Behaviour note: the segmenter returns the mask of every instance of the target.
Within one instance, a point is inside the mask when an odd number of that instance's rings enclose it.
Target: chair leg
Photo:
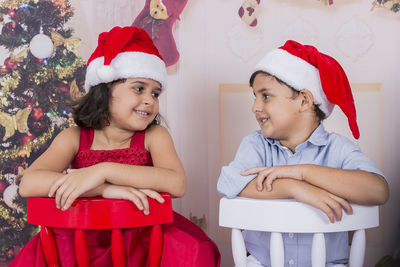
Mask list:
[[[350,253],[349,266],[352,267],[362,267],[364,262],[365,253],[366,241],[366,236],[365,231],[366,230],[362,229],[354,232]]]
[[[240,229],[233,228],[232,231],[232,251],[234,262],[236,267],[246,267],[247,263],[247,253],[242,233]]]
[[[121,229],[113,229],[112,231],[111,244],[111,250],[113,265],[115,267],[124,267],[125,263],[125,251],[123,237]]]
[[[312,246],[312,267],[325,267],[326,261],[326,251],[324,234],[322,233],[314,233],[313,237]]]
[[[270,252],[271,266],[274,267],[284,267],[284,250],[282,234],[277,232],[273,232],[271,233],[270,246]]]
[[[40,238],[41,244],[43,251],[44,257],[48,267],[59,267],[58,256],[57,250],[54,238],[54,236],[51,229],[45,226],[41,226]]]
[[[76,229],[75,232],[75,252],[77,263],[79,267],[89,267],[89,259],[87,243],[86,237],[84,231],[80,229]]]
[[[163,243],[163,241],[162,230],[161,225],[154,225],[152,228],[150,239],[149,250],[149,262],[150,262],[149,266],[152,267],[158,267],[160,266]]]

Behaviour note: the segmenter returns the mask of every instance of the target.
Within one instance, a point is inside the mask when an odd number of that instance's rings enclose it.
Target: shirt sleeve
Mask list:
[[[256,177],[255,175],[242,176],[240,173],[250,168],[262,166],[265,166],[265,150],[264,143],[259,133],[255,132],[244,138],[239,147],[235,157],[233,161],[227,166],[222,167],[220,176],[217,185],[217,189],[219,193],[229,198],[234,198],[245,188],[248,183]]]
[[[374,173],[380,175],[386,179],[383,173],[377,166],[374,161],[365,155],[361,150],[358,145],[347,139],[342,147],[342,159],[343,159],[341,168],[349,170],[361,170]]]

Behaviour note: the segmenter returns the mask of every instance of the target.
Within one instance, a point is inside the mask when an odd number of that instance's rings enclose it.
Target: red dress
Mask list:
[[[184,217],[174,211],[174,223],[162,225],[163,233],[163,247],[161,263],[161,267],[211,267],[220,265],[220,253],[214,242],[198,227]],[[80,148],[70,167],[75,168],[82,168],[103,162],[115,162],[134,165],[153,166],[150,153],[144,147],[145,131],[137,132],[131,139],[130,148],[113,150],[90,150],[94,135],[93,129],[86,129],[82,128],[80,136]],[[150,226],[140,228],[132,228],[123,230],[126,260],[126,266],[143,267],[148,266],[148,248],[150,236]],[[90,266],[112,266],[111,251],[110,245],[111,241],[111,230],[85,230],[90,258]],[[53,228],[55,238],[59,256],[60,266],[77,266],[74,253],[74,230],[67,229]],[[28,242],[9,266],[46,266],[38,234]]]

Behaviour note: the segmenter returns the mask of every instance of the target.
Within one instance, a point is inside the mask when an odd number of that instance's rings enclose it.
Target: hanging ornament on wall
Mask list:
[[[261,1],[262,0],[245,0],[243,4],[241,6],[238,11],[238,14],[242,21],[246,23],[247,25],[251,27],[255,27],[257,25],[256,10],[256,9],[259,5]]]
[[[30,43],[30,50],[31,52],[36,58],[43,59],[50,57],[53,51],[53,43],[50,37],[44,34],[40,33],[33,37]]]

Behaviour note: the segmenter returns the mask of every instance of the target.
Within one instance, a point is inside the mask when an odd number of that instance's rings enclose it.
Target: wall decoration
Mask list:
[[[399,12],[400,8],[400,0],[375,0],[372,4],[371,12],[372,10],[373,12],[374,8],[383,8],[386,10],[391,11],[396,13]]]
[[[330,5],[334,4],[333,3],[333,0],[320,0],[325,6]]]
[[[188,0],[146,0],[145,6],[138,16],[135,19],[132,25],[144,29],[151,37],[156,47],[157,47],[167,66],[174,65],[179,59],[179,55],[173,35],[172,28],[175,22],[183,10]]]
[[[374,36],[372,31],[367,24],[358,17],[354,17],[349,21],[343,24],[340,28],[336,35],[336,45],[341,53],[346,56],[355,61],[360,57],[366,54],[372,46],[374,42]]]
[[[73,15],[72,8],[68,0],[5,0],[0,2],[0,25],[3,25],[0,37],[0,45],[8,51],[9,55],[0,67],[0,191],[0,236],[0,264],[11,260],[19,250],[36,232],[37,228],[26,223],[26,200],[21,198],[18,193],[18,186],[24,171],[47,147],[55,136],[63,129],[73,124],[67,104],[71,99],[70,93],[74,97],[82,95],[85,70],[85,60],[77,55],[76,49],[80,42],[78,38],[72,36],[72,30],[64,25]]]
[[[264,37],[261,31],[258,27],[254,27],[250,28],[243,23],[239,23],[234,26],[228,33],[228,44],[233,54],[239,57],[242,61],[246,62],[255,55],[259,52],[263,45],[263,39]]]
[[[241,6],[238,11],[239,16],[243,22],[245,22],[248,26],[253,27],[257,26],[256,9],[262,0],[245,0],[243,4]]]

